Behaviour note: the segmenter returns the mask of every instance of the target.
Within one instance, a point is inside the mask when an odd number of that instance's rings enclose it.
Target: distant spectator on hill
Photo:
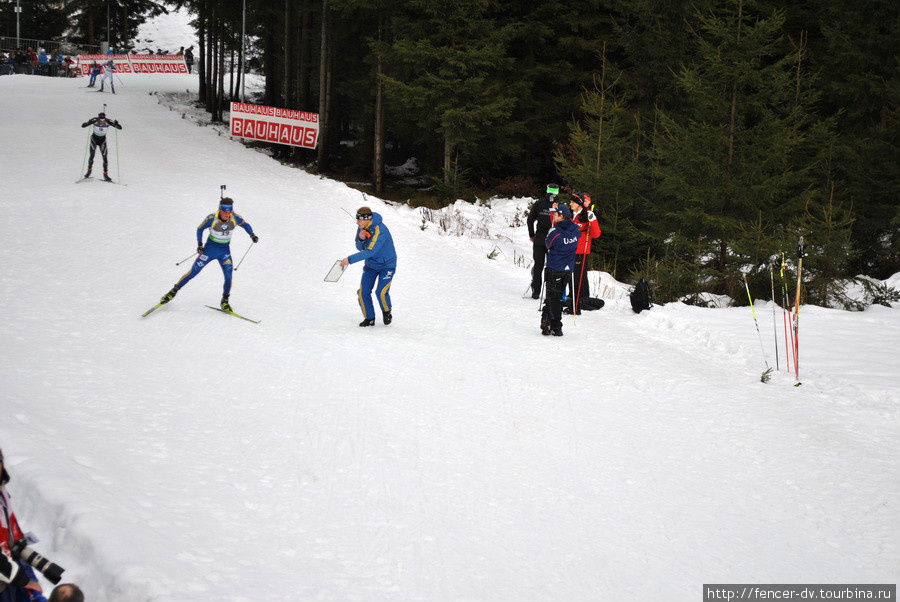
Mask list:
[[[27,55],[28,71],[28,75],[33,75],[39,66],[39,60],[37,55],[33,48],[29,47]]]
[[[84,602],[85,598],[83,593],[77,585],[70,583],[58,584],[52,591],[50,597],[48,598],[48,602]]]
[[[193,46],[189,46],[184,53],[184,58],[186,63],[187,69],[189,74],[192,73],[192,68],[194,61]]]

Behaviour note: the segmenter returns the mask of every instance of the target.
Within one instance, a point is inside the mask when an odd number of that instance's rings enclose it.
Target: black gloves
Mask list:
[[[258,235],[252,234],[250,236],[253,243],[257,243],[259,239]]]
[[[197,252],[202,255],[204,251],[204,245],[200,244],[199,244],[197,248]]]

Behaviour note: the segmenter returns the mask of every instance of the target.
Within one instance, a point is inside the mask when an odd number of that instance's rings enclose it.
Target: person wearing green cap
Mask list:
[[[534,203],[530,210],[526,221],[530,239],[533,244],[533,254],[534,264],[532,269],[531,290],[533,299],[539,299],[543,280],[543,272],[547,250],[544,242],[551,227],[550,209],[556,207],[558,203],[559,186],[551,183],[547,185],[546,195]]]

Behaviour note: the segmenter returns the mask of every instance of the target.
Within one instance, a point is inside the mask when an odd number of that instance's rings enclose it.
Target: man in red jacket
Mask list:
[[[581,299],[589,296],[589,288],[586,278],[587,259],[591,252],[591,246],[592,240],[601,236],[601,230],[595,214],[592,210],[592,201],[588,192],[573,192],[570,202],[570,207],[574,213],[573,221],[578,227],[581,234],[577,245],[575,267],[573,274],[574,293],[569,290],[569,304],[566,311],[580,316]]]

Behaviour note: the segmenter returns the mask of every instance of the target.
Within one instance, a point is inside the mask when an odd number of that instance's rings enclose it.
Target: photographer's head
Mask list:
[[[360,229],[364,229],[370,226],[372,222],[373,218],[373,211],[368,206],[364,206],[357,209],[356,216],[357,224]]]
[[[60,584],[54,588],[47,602],[84,602],[84,594],[77,585],[70,583]]]

